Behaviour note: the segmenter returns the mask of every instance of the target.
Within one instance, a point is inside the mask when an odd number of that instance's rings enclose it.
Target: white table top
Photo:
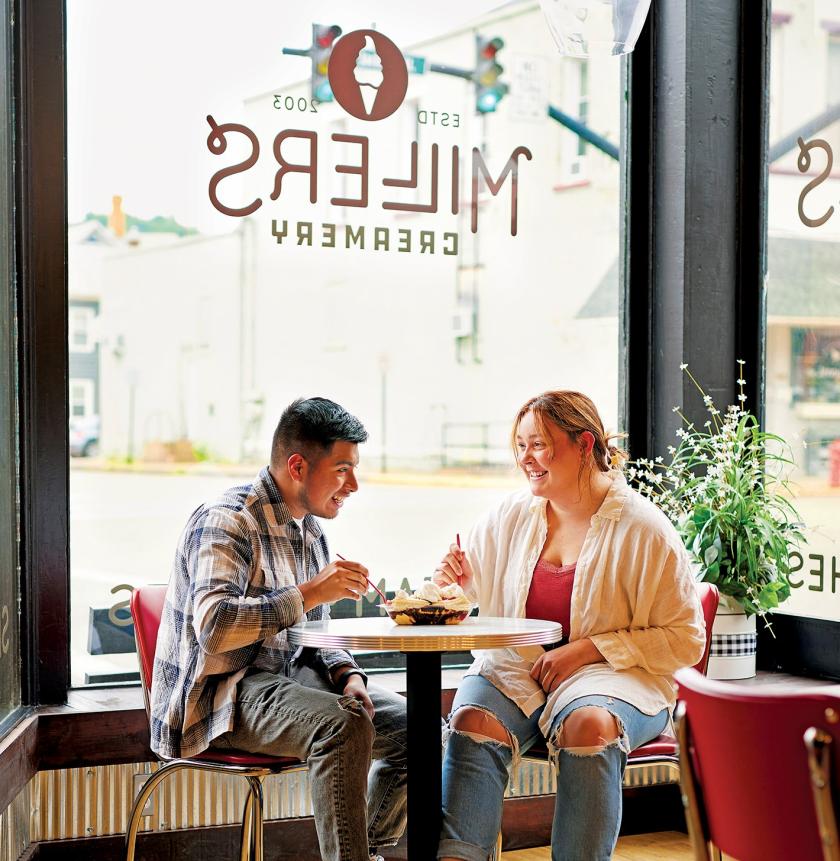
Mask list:
[[[456,625],[397,625],[388,617],[340,619],[305,623],[287,629],[288,641],[294,645],[317,647],[372,649],[407,652],[438,651],[456,651],[557,643],[562,637],[562,625],[550,621],[479,616],[471,617]]]

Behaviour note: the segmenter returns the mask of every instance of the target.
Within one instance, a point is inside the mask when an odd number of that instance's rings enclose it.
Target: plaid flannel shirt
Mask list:
[[[206,749],[215,738],[233,728],[237,684],[251,667],[287,675],[292,655],[285,629],[304,619],[303,598],[296,584],[308,581],[329,563],[327,540],[316,518],[306,514],[302,536],[266,467],[251,484],[230,488],[217,501],[200,506],[191,516],[181,536],[166,597],[157,644],[151,694],[151,748],[164,757],[189,757]],[[314,665],[325,675],[341,664],[357,665],[346,651],[321,649],[313,652]],[[305,615],[311,620],[329,619],[329,607],[324,604],[314,607]]]

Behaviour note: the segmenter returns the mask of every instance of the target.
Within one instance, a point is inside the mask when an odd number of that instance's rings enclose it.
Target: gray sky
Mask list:
[[[230,230],[229,221],[208,207],[206,188],[211,173],[204,155],[208,112],[221,121],[242,119],[241,100],[308,75],[308,59],[281,55],[282,47],[308,47],[311,23],[339,24],[345,32],[374,25],[398,43],[406,45],[449,30],[501,5],[500,0],[424,0],[416,3],[382,0],[294,3],[289,0],[246,0],[235,5],[226,0],[68,0],[68,72],[69,222],[79,222],[87,212],[108,212],[113,194],[122,194],[126,212],[145,218],[156,215],[175,216],[181,223],[209,231]]]

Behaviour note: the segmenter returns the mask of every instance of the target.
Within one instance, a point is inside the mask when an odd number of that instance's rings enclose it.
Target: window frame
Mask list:
[[[22,698],[24,706],[65,703],[70,679],[69,574],[69,523],[68,366],[67,229],[65,9],[63,0],[13,0],[15,89],[16,219],[17,300],[18,304],[19,424],[28,431],[20,436],[21,622]]]
[[[1,361],[4,375],[8,372],[8,389],[3,385],[3,402],[0,406],[0,418],[5,426],[0,430],[1,462],[5,464],[2,486],[3,503],[0,507],[4,522],[0,523],[0,541],[7,542],[0,575],[4,580],[2,593],[4,602],[8,594],[9,601],[0,607],[0,654],[3,664],[2,700],[0,704],[0,727],[13,722],[20,708],[21,696],[20,659],[21,641],[18,608],[20,591],[17,537],[19,522],[16,511],[18,455],[16,328],[17,312],[15,292],[14,211],[14,182],[15,170],[12,77],[10,73],[13,58],[9,0],[0,0],[0,66],[4,73],[0,82],[0,110],[2,114],[2,126],[0,130],[0,199],[2,206],[0,242],[0,324],[3,330],[0,336]]]

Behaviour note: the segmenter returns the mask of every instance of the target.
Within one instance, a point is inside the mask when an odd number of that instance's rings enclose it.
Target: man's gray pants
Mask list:
[[[403,697],[372,684],[367,691],[376,710],[372,721],[357,700],[334,693],[328,683],[309,666],[293,664],[290,677],[259,671],[250,672],[238,685],[234,729],[212,741],[213,747],[238,749],[268,755],[299,758],[308,764],[313,811],[323,861],[369,861],[368,848],[395,844],[404,830],[406,819],[406,704]]]

